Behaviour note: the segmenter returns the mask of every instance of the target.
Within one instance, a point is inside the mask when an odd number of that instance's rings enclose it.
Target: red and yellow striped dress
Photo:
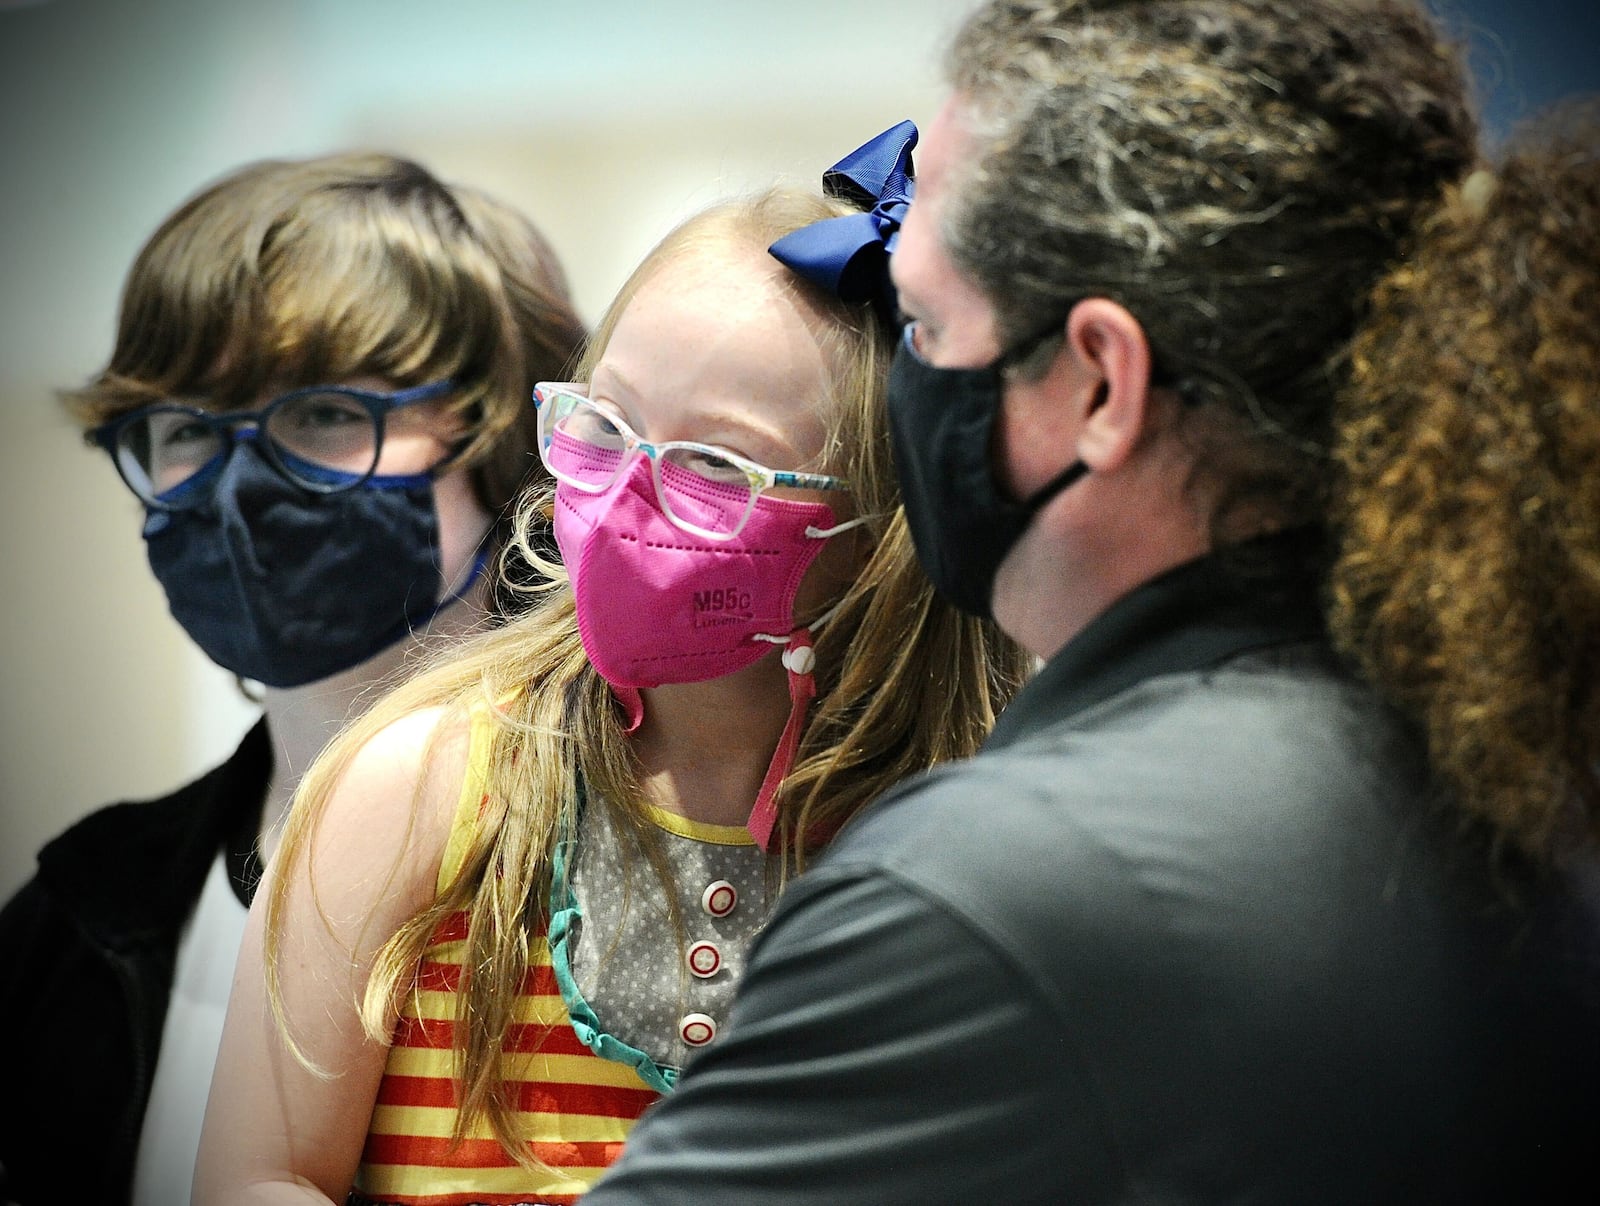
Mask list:
[[[597,1056],[577,1038],[551,969],[549,949],[542,932],[534,942],[534,963],[522,987],[503,1065],[514,1087],[520,1133],[535,1157],[550,1167],[549,1175],[536,1175],[515,1164],[481,1121],[460,1146],[450,1147],[457,1099],[452,1074],[455,1001],[466,945],[466,916],[463,912],[442,926],[419,968],[418,991],[407,1000],[382,1079],[353,1199],[407,1206],[509,1206],[535,1202],[562,1206],[576,1201],[617,1157],[634,1122],[659,1095],[630,1066]],[[440,872],[440,888],[452,880],[478,818],[489,744],[488,718],[473,718],[468,771]]]

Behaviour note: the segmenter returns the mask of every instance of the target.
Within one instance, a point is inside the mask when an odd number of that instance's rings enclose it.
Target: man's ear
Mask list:
[[[1066,321],[1066,349],[1073,361],[1075,378],[1079,381],[1086,411],[1077,452],[1092,472],[1103,474],[1120,468],[1149,434],[1155,415],[1149,392],[1151,361],[1148,341],[1141,325],[1126,308],[1106,298],[1090,298],[1076,305]]]

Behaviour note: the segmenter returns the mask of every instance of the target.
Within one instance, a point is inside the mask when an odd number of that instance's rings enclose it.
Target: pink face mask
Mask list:
[[[662,513],[654,490],[649,461],[642,455],[606,492],[590,495],[562,483],[557,485],[554,533],[573,586],[580,637],[588,657],[601,677],[617,688],[642,688],[715,679],[755,663],[787,640],[794,627],[793,603],[803,576],[832,530],[834,518],[829,506],[760,496],[738,536],[725,542],[707,539],[680,529]]]

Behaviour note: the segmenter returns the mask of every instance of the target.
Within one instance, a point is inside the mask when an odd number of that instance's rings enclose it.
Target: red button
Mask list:
[[[727,880],[718,880],[707,886],[703,893],[701,902],[703,910],[710,916],[720,918],[729,915],[737,905],[738,893],[734,886]]]
[[[694,1047],[706,1045],[715,1038],[717,1029],[715,1021],[707,1015],[699,1013],[689,1013],[680,1020],[680,1037],[685,1044]]]
[[[722,957],[716,944],[709,941],[697,941],[689,947],[686,954],[686,961],[689,971],[695,976],[703,979],[713,977],[722,967]]]

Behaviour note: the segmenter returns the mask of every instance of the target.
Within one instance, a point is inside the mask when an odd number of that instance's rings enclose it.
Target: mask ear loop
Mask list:
[[[801,627],[784,639],[763,635],[759,639],[788,645],[782,654],[791,700],[791,710],[747,822],[747,827],[758,847],[766,853],[776,820],[775,797],[779,786],[792,765],[809,703],[815,696],[813,639],[809,630]],[[624,711],[624,733],[633,733],[643,721],[643,697],[637,688],[613,686],[610,690]]]
[[[867,517],[859,516],[828,528],[819,528],[813,525],[807,525],[803,532],[805,536],[812,539],[826,539],[851,529],[864,525],[867,521]]]
[[[815,664],[813,639],[808,628],[799,628],[785,638],[762,638],[788,644],[781,657],[787,674],[791,706],[790,713],[748,819],[747,827],[757,846],[764,852],[768,851],[777,816],[775,797],[782,781],[792,767],[808,706],[816,691],[813,672]]]
[[[836,614],[842,601],[826,611],[808,626],[795,629],[786,638],[756,633],[754,639],[787,646],[782,655],[791,699],[791,710],[747,822],[747,828],[758,847],[765,853],[769,848],[777,818],[776,795],[780,785],[792,767],[809,704],[816,694],[814,675],[815,657],[811,627],[820,628]],[[808,526],[804,534],[814,539],[825,539],[866,523],[866,517],[858,517],[827,529]]]
[[[611,693],[622,708],[624,716],[623,732],[628,735],[634,732],[641,726],[644,716],[644,707],[641,692],[636,687],[611,684]]]

